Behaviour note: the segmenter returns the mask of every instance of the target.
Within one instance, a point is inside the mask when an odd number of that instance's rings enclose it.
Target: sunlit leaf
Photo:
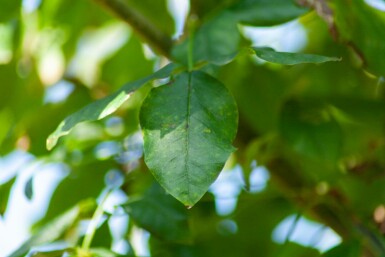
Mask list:
[[[133,199],[123,206],[125,210],[136,223],[141,227],[147,230],[157,237],[172,241],[184,242],[190,239],[190,234],[188,222],[187,210],[177,201],[169,195],[167,195],[161,187],[155,184],[143,195],[144,196],[137,199]]]
[[[271,48],[267,47],[253,47],[252,49],[254,50],[256,55],[260,58],[266,61],[286,65],[293,65],[307,63],[313,63],[317,64],[332,61],[340,61],[340,58],[323,56],[311,54],[294,53],[284,52],[278,52]]]
[[[239,21],[245,24],[255,26],[270,26],[275,25],[289,21],[294,19],[306,13],[309,9],[299,6],[296,0],[240,0],[232,9],[232,10],[236,16]]]
[[[181,73],[171,84],[153,89],[143,103],[140,115],[140,121],[144,136],[145,162],[161,185],[172,195],[187,206],[192,206],[201,198],[218,175],[230,154],[234,149],[231,144],[235,136],[237,128],[237,109],[232,97],[222,83],[202,72]]]
[[[89,121],[93,121],[101,119],[112,113],[124,103],[129,97],[133,92],[143,85],[152,80],[157,79],[168,77],[174,69],[176,65],[170,64],[149,76],[145,78],[126,84],[121,89],[114,93],[106,97],[96,101],[88,105],[82,109],[75,113],[69,116],[63,121],[59,125],[55,131],[48,137],[47,142],[47,147],[50,151],[56,144],[58,140],[61,136],[67,135],[76,125],[82,122]]]

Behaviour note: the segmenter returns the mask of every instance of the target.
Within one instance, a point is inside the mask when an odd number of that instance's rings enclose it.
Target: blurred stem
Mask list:
[[[135,32],[147,43],[157,52],[167,57],[170,57],[170,51],[173,43],[171,38],[165,33],[157,28],[145,17],[122,0],[92,0],[104,6],[111,11],[115,15],[123,20],[130,25]]]
[[[91,245],[93,239],[99,222],[103,215],[103,213],[104,205],[107,199],[111,192],[111,190],[109,190],[104,193],[100,202],[100,203],[94,213],[91,220],[86,232],[86,234],[83,241],[81,249],[85,251],[86,252],[88,251]]]

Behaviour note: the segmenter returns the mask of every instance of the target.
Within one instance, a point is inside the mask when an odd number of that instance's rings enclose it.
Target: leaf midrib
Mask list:
[[[190,187],[189,166],[189,160],[190,140],[190,130],[191,106],[191,96],[192,98],[191,91],[191,86],[192,75],[190,71],[188,74],[187,99],[186,113],[186,127],[185,125],[186,132],[186,136],[185,141],[186,139],[185,148],[185,155],[186,153],[185,160],[185,166],[187,185],[187,192],[189,200],[190,200]]]

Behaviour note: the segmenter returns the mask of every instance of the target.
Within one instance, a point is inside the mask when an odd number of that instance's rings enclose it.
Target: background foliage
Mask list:
[[[0,169],[0,256],[9,256],[183,256],[321,256],[334,257],[385,256],[385,206],[385,101],[384,81],[385,69],[385,1],[313,0],[198,0],[184,1],[190,8],[185,15],[180,1],[151,0],[46,0],[38,1],[0,0]],[[336,239],[324,248],[322,241]],[[314,233],[302,223],[318,228]],[[223,167],[220,177],[212,184]]]

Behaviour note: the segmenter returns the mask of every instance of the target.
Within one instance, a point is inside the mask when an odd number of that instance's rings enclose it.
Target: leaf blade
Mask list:
[[[59,138],[70,133],[70,132],[77,124],[88,121],[92,121],[99,120],[114,112],[118,108],[127,100],[132,93],[143,85],[152,80],[157,79],[168,77],[175,68],[174,64],[171,63],[147,77],[142,79],[131,82],[125,85],[120,89],[114,93],[104,98],[98,100],[86,106],[80,110],[72,114],[63,120],[56,129],[47,139],[46,146],[49,151],[56,145]]]
[[[269,47],[252,47],[252,48],[257,56],[262,59],[269,62],[276,63],[284,65],[294,65],[308,63],[320,64],[321,63],[333,61],[340,61],[340,58],[323,56],[319,55],[309,54],[296,53],[282,52],[278,52],[273,49]]]
[[[144,144],[145,162],[159,183],[172,195],[187,206],[192,206],[204,195],[223,167],[227,159],[234,149],[231,144],[236,134],[238,113],[234,100],[222,83],[202,72],[195,72],[191,73],[183,73],[176,77],[173,84],[153,89],[144,102],[140,114],[140,121],[144,136]]]
[[[298,5],[295,0],[240,0],[236,5],[231,8],[231,10],[235,15],[241,23],[253,26],[271,26],[280,24],[295,19],[304,14],[309,10]]]

